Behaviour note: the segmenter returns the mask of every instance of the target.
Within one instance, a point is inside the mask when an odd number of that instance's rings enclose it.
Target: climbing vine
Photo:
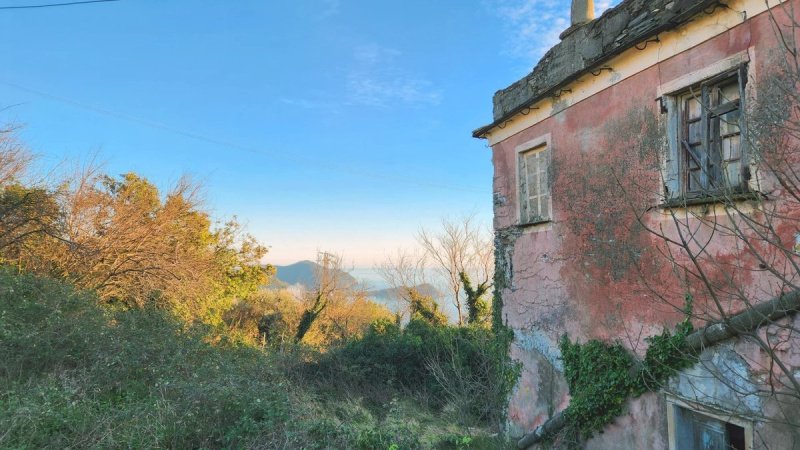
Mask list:
[[[630,397],[637,397],[646,392],[656,390],[671,376],[681,369],[691,366],[697,358],[686,343],[686,337],[694,330],[689,320],[692,308],[692,297],[687,295],[685,308],[686,318],[672,331],[666,329],[660,334],[646,339],[649,345],[643,360],[639,360],[619,343],[611,344],[592,339],[584,344],[572,342],[564,335],[559,343],[564,365],[564,372],[570,391],[571,401],[564,413],[567,423],[566,432],[572,434],[572,438],[579,440],[590,438],[594,433],[599,432],[622,413],[625,401]]]

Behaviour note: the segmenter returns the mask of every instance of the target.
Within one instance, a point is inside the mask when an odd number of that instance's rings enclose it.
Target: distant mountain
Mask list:
[[[401,295],[401,288],[388,288],[368,292],[368,296],[379,299],[399,299]],[[441,297],[442,293],[432,285],[428,283],[424,283],[414,287],[424,296],[430,296],[435,299]]]
[[[321,266],[312,261],[305,260],[286,266],[275,266],[276,270],[276,278],[281,281],[289,285],[299,284],[307,288],[313,287],[316,282],[316,275],[321,270]],[[355,285],[358,281],[348,273],[340,270],[336,273],[343,286]]]

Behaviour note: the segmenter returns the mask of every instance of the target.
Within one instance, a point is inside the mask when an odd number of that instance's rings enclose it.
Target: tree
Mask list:
[[[22,183],[28,172],[33,157],[14,137],[15,128],[10,126],[0,130],[0,252],[7,261],[17,261],[31,251],[32,241],[36,240],[42,235],[57,236],[56,229],[60,216],[56,193],[44,186],[29,186]]]
[[[422,302],[427,305],[429,310],[434,307],[438,311],[437,299],[420,292],[420,287],[428,285],[425,269],[425,257],[406,250],[398,250],[394,256],[389,256],[378,268],[380,275],[389,286],[393,295],[399,300],[403,310],[397,313],[402,316],[406,315],[410,318],[420,311]]]
[[[318,257],[317,269],[315,275],[315,289],[309,293],[308,306],[302,313],[295,337],[295,342],[301,342],[316,321],[327,307],[339,296],[345,295],[346,291],[354,288],[345,282],[342,276],[342,263],[341,256],[326,252],[319,252]]]
[[[21,178],[28,170],[33,156],[17,141],[14,135],[15,127],[11,126],[0,128],[0,187],[2,187],[19,182]]]
[[[446,282],[455,307],[457,312],[459,325],[464,325],[464,306],[465,300],[462,273],[470,280],[474,280],[486,290],[490,289],[493,276],[493,241],[490,233],[476,224],[473,216],[468,216],[456,221],[442,218],[440,231],[433,231],[423,228],[417,233],[417,240],[424,252],[426,262],[432,263],[438,273]]]
[[[13,185],[5,186],[0,194],[0,226],[6,231],[0,252],[3,258],[27,270],[62,278],[81,288],[96,291],[103,301],[134,307],[149,305],[168,308],[187,320],[199,320],[218,325],[233,299],[248,296],[266,282],[272,270],[259,264],[267,249],[242,231],[235,219],[214,227],[208,214],[200,208],[199,187],[184,178],[163,197],[152,183],[132,172],[118,178],[102,175],[92,167],[68,179],[54,190]]]
[[[7,260],[18,261],[24,258],[30,259],[34,256],[28,254],[38,246],[43,236],[57,237],[57,230],[60,217],[60,211],[55,195],[44,188],[29,188],[19,184],[11,184],[0,187],[0,251]]]
[[[447,324],[447,317],[439,311],[439,306],[431,296],[421,294],[417,289],[409,288],[406,292],[410,307],[409,309],[411,321],[415,319],[424,321],[435,326],[443,326]]]
[[[465,292],[468,315],[468,324],[488,324],[490,317],[489,305],[486,301],[484,297],[488,292],[492,285],[488,279],[483,281],[476,286],[473,286],[466,272],[460,272],[459,275]]]

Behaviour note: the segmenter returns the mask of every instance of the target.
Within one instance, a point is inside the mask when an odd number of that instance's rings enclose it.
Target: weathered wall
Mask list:
[[[702,236],[707,232],[708,282],[720,286],[739,286],[743,289],[715,302],[707,296],[700,281],[676,270],[685,255],[674,255],[676,261],[669,261],[666,244],[645,227],[664,230],[668,236],[675,237],[674,217],[658,206],[662,190],[659,168],[666,150],[666,119],[657,107],[658,87],[718,60],[744,52],[750,59],[749,101],[754,105],[759,83],[767,84],[778,45],[768,14],[759,14],[701,44],[623,80],[575,104],[556,102],[551,116],[493,145],[495,216],[499,261],[505,276],[503,317],[516,333],[511,355],[523,363],[523,373],[509,404],[510,435],[519,435],[535,428],[569,403],[556,342],[564,334],[581,341],[593,338],[618,341],[640,355],[647,346],[643,339],[679,322],[685,293],[695,294],[695,307],[700,317],[719,317],[715,310],[721,302],[726,311],[742,309],[741,297],[764,301],[782,288],[759,265],[760,261],[733,240],[703,229],[700,218],[682,218]],[[550,134],[553,221],[521,228],[517,223],[516,149],[520,144]],[[587,444],[589,448],[668,448],[664,394],[648,394],[630,402],[628,413]],[[701,373],[709,358],[734,363],[745,361],[748,377],[762,385],[769,370],[767,356],[752,343],[737,341],[705,353],[699,367],[688,371],[686,376]],[[755,433],[780,445],[788,444],[796,430],[773,424],[758,426]],[[717,207],[705,205],[688,210],[713,220],[736,222]],[[797,231],[793,226],[777,224],[777,234],[789,243]],[[777,406],[760,400],[752,415],[774,413]],[[781,187],[764,177],[761,187],[780,199]],[[679,380],[669,388],[683,397],[690,396],[685,378],[682,386]],[[796,206],[771,202],[786,214],[800,217]],[[787,349],[786,358],[800,368],[797,350]],[[711,391],[720,393],[725,388],[711,383]],[[800,11],[800,1],[792,1]]]

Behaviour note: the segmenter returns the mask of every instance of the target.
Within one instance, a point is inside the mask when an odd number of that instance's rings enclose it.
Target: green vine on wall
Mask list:
[[[685,311],[686,318],[676,326],[674,332],[666,329],[660,334],[646,339],[649,345],[643,360],[639,360],[619,343],[609,344],[595,339],[582,344],[572,342],[564,335],[559,343],[564,365],[564,371],[571,397],[570,404],[564,413],[568,424],[565,430],[578,440],[587,439],[604,428],[623,412],[623,405],[629,397],[637,397],[646,392],[657,390],[667,379],[678,371],[692,365],[696,360],[696,355],[687,347],[686,338],[693,330],[691,323],[692,297],[687,294]]]

